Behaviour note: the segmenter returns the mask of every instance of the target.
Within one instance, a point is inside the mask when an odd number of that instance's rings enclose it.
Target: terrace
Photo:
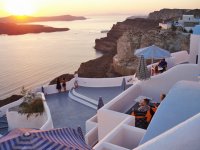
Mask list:
[[[97,110],[81,103],[76,101],[69,97],[68,92],[64,93],[59,93],[51,94],[46,96],[47,103],[50,109],[51,114],[54,127],[54,128],[58,128],[69,127],[75,128],[79,126],[82,128],[84,133],[85,133],[85,122],[94,115],[96,114]],[[98,103],[99,96],[102,96],[103,99],[105,104],[118,95],[123,91],[121,87],[117,86],[118,87],[102,87],[98,88],[86,87],[80,87],[74,91],[80,95],[81,95],[91,99],[95,101]],[[84,102],[84,99],[80,99],[83,100]],[[129,87],[128,85],[127,88]]]

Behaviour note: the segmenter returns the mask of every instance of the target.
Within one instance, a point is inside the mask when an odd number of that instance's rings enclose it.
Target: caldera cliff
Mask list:
[[[79,75],[83,77],[91,77],[89,78],[98,77],[111,77],[134,74],[136,69],[137,63],[137,58],[132,55],[136,49],[152,45],[154,44],[171,52],[175,52],[183,50],[189,50],[190,33],[183,33],[182,31],[174,30],[162,30],[159,26],[159,22],[166,20],[173,20],[174,18],[178,18],[184,14],[193,14],[196,16],[200,15],[199,9],[194,10],[180,9],[161,9],[163,10],[153,12],[149,14],[148,18],[144,18],[126,19],[125,21],[114,24],[111,30],[108,32],[106,37],[99,39],[95,39],[95,48],[96,50],[104,53],[104,55],[100,58],[83,63],[78,70]],[[93,65],[97,63],[99,65]]]

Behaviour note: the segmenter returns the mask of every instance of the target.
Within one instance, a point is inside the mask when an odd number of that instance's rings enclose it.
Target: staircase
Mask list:
[[[7,133],[8,131],[8,124],[6,115],[5,115],[1,117],[0,118],[0,134],[3,135]]]
[[[97,110],[98,101],[90,98],[78,93],[73,89],[74,90],[69,91],[69,96],[71,99],[84,105]]]

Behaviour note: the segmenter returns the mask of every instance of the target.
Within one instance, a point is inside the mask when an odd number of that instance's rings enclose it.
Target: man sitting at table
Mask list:
[[[166,63],[165,59],[164,59],[160,60],[160,61],[158,65],[159,68],[161,68],[160,72],[162,73],[162,72],[166,71],[167,67],[167,61]]]

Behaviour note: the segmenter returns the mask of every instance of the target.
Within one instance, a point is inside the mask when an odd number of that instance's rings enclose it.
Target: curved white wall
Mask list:
[[[6,114],[7,115],[8,125],[9,125],[9,129],[20,128],[35,128],[39,129],[44,130],[52,129],[53,128],[53,124],[49,108],[47,104],[43,93],[38,93],[38,95],[42,97],[44,100],[43,102],[45,111],[44,112],[42,116],[39,116],[35,118],[36,117],[32,116],[27,120],[27,119],[26,115],[21,115],[17,113],[19,112],[9,111],[8,110],[8,109],[13,107],[17,106],[23,102],[23,98],[17,101],[4,106],[5,107],[0,108],[2,115]]]
[[[125,119],[127,115],[123,113],[126,112],[129,108],[135,104],[134,98],[135,99],[139,96],[144,96],[148,97],[153,98],[154,101],[159,101],[159,97],[161,93],[168,93],[169,89],[177,82],[183,80],[196,81],[198,80],[197,76],[200,72],[200,69],[198,65],[194,64],[183,64],[181,65],[177,65],[177,66],[170,69],[164,73],[156,76],[153,76],[150,80],[144,81],[139,81],[137,82],[131,87],[116,97],[111,101],[99,110],[97,114],[98,120],[98,128],[99,140],[103,139],[107,134],[111,131],[121,122]]]
[[[156,137],[140,146],[133,150],[155,150],[159,149],[166,150],[199,150],[200,146],[200,141],[199,143],[200,136],[199,132],[200,128],[199,123],[200,125],[200,113],[194,116],[182,123],[169,130],[162,134]]]

